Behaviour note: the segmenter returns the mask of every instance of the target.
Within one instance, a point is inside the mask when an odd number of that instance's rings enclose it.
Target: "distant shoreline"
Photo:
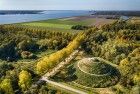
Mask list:
[[[119,10],[121,11],[117,10],[112,11],[114,10],[105,10],[107,11],[99,10],[80,10],[83,11],[87,11],[92,14],[95,15],[108,15],[123,16],[140,16],[140,11],[125,11],[121,10],[123,11]],[[60,11],[58,10],[0,10],[0,15],[5,15],[20,14],[43,14],[43,12],[48,11]],[[63,11],[79,11],[77,10],[60,10]]]
[[[0,10],[0,15],[6,15],[19,14],[40,14],[42,12],[44,11],[31,10],[21,10],[23,11],[17,10]]]
[[[14,10],[10,11],[12,10],[7,10],[3,11],[5,10],[1,11],[0,9],[0,24],[12,24],[16,23],[27,22],[38,21],[51,19],[62,18],[68,17],[79,16],[86,15],[90,15],[89,12],[90,11],[69,11],[71,10],[67,11],[46,11],[44,10],[38,11],[34,10],[36,11],[31,11],[27,10],[27,11],[25,10],[21,11],[17,10],[19,11]]]
[[[30,22],[43,21],[51,19],[58,19],[65,18],[78,17],[81,19],[85,19],[89,17],[90,18],[101,18],[101,20],[97,21],[98,23],[99,21],[99,24],[102,22],[102,18],[107,19],[112,19],[116,20],[117,19],[121,19],[119,18],[126,20],[132,17],[134,17],[134,16],[131,15],[135,15],[135,17],[136,17],[140,17],[140,11],[91,11],[93,10],[86,11],[68,10],[59,11],[53,10],[24,10],[20,11],[22,10],[5,10],[1,11],[0,9],[0,23],[1,25],[8,24],[13,24],[22,23],[26,22],[24,23]],[[88,16],[86,17],[81,18],[81,16]],[[31,14],[36,14],[34,15]],[[98,19],[94,19],[96,20]],[[25,15],[26,14],[28,15]]]

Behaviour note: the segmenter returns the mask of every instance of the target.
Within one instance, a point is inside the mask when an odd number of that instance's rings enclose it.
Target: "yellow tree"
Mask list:
[[[22,70],[19,75],[19,83],[18,83],[20,87],[21,87],[23,91],[29,89],[29,88],[31,84],[31,79],[32,81],[31,74],[30,73],[24,70]]]
[[[140,85],[140,71],[139,73],[135,74],[133,78],[134,82],[135,83]]]
[[[5,92],[5,94],[14,94],[14,92],[11,84],[11,80],[9,79],[5,79],[1,82],[0,86],[1,90]]]
[[[62,50],[57,51],[57,52],[52,54],[48,57],[49,56],[46,56],[38,62],[36,67],[37,71],[38,74],[42,74],[50,69],[52,69],[54,67],[65,58],[69,55],[76,49],[80,46],[80,44],[83,40],[85,36],[85,33],[79,33],[75,39],[71,42],[69,43],[67,47],[62,49]]]
[[[128,74],[130,71],[131,70],[130,63],[126,57],[125,59],[121,60],[120,65],[119,64],[122,74],[124,75]]]
[[[42,75],[43,72],[48,70],[47,62],[44,60],[38,62],[36,68],[37,66],[37,73],[40,74],[41,73]],[[47,59],[46,58],[46,60],[47,60]]]

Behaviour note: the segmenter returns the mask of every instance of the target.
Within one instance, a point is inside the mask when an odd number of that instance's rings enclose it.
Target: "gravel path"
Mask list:
[[[63,70],[63,66],[64,68],[66,64],[67,66],[70,62],[71,61],[76,57],[79,52],[79,50],[75,50],[72,54],[63,61],[58,64],[55,68],[53,68],[51,72],[48,72],[43,76],[48,78],[51,77],[55,76],[54,75],[60,71],[61,71],[62,68]]]
[[[49,80],[49,77],[51,77],[55,75],[57,73],[64,67],[65,67],[65,65],[69,64],[71,60],[72,60],[76,57],[79,52],[79,50],[75,50],[70,56],[63,61],[58,64],[60,65],[58,65],[53,69],[52,70],[52,71],[47,73],[43,76],[42,77],[40,80],[46,81],[48,83],[62,88],[76,93],[77,94],[87,94],[87,93],[76,89],[62,84]]]
[[[89,94],[87,93],[76,89],[62,84],[49,80],[45,77],[42,77],[41,81],[42,80],[43,80],[50,84],[54,85],[58,87],[60,87],[67,90],[74,92],[76,93],[74,94]]]

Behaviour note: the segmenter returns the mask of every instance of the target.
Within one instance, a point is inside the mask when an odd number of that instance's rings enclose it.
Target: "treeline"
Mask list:
[[[116,21],[112,24],[107,24],[101,27],[102,30],[104,31],[108,31],[112,32],[110,31],[115,32],[115,31],[118,32],[120,30],[128,29],[133,30],[140,30],[140,25],[138,24],[134,24],[133,22],[133,24],[129,22],[121,20],[117,20],[119,21]]]
[[[78,30],[86,30],[94,27],[90,26],[87,26],[81,25],[75,25],[71,27],[71,29]]]
[[[140,11],[95,11],[94,15],[114,15],[118,16],[116,15],[120,16],[124,15],[125,16],[140,16]]]
[[[60,62],[70,55],[71,53],[79,47],[81,43],[84,39],[85,35],[85,33],[79,33],[73,41],[69,43],[67,47],[66,47],[61,50],[57,51],[57,52],[50,55],[49,57],[47,56],[42,59],[38,62],[36,67],[38,74],[42,74],[50,70],[60,63]]]
[[[49,49],[55,50],[59,50],[67,46],[67,45],[75,36],[74,34],[70,33],[57,32],[49,31],[44,30],[46,29],[34,28],[30,28],[26,26],[16,25],[0,25],[0,59],[2,59],[6,60],[11,61],[21,58],[33,58],[37,57],[32,54],[37,51],[43,51]]]

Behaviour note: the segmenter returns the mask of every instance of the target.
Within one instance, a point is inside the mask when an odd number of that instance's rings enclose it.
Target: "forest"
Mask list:
[[[104,59],[109,61],[117,66],[120,72],[121,76],[118,83],[114,88],[112,85],[112,90],[118,94],[134,94],[135,89],[140,90],[140,25],[126,21],[122,20],[118,20],[113,23],[104,25],[99,28],[95,27],[84,26],[78,25],[73,26],[72,29],[84,30],[76,33],[71,32],[67,32],[49,31],[42,28],[38,28],[30,27],[18,24],[8,25],[0,25],[0,94],[46,94],[45,92],[49,92],[47,94],[68,94],[61,91],[48,86],[44,83],[40,85],[32,87],[32,85],[38,81],[43,74],[50,71],[57,65],[72,53],[74,50],[79,49],[83,51],[87,56],[100,57]],[[36,53],[40,53],[48,50],[55,50],[55,52],[40,58]],[[29,63],[19,63],[20,60],[25,60],[34,61]]]

